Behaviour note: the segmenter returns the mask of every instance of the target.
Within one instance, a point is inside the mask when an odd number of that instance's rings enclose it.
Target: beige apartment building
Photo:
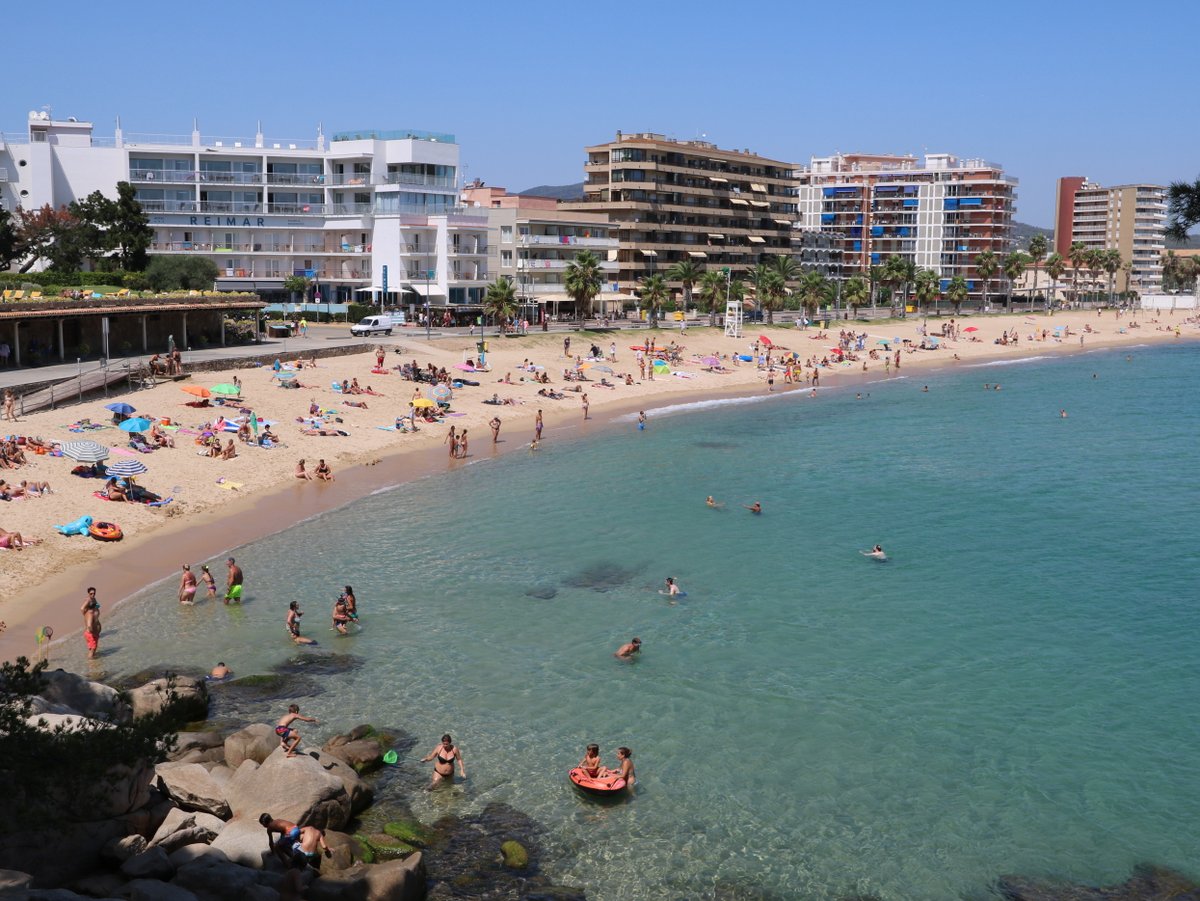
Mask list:
[[[791,163],[767,158],[745,150],[723,150],[704,140],[678,140],[652,133],[618,134],[613,141],[586,148],[584,201],[559,204],[559,209],[575,213],[600,213],[608,216],[618,243],[613,282],[620,293],[633,294],[641,278],[654,273],[665,274],[677,261],[692,259],[706,268],[729,268],[733,278],[745,277],[749,270],[773,255],[791,255],[796,212],[796,167]]]
[[[488,218],[489,272],[494,276],[507,278],[516,286],[523,318],[539,323],[545,315],[553,319],[561,314],[581,313],[614,314],[629,297],[616,291],[618,240],[606,214],[575,212],[561,208],[556,199],[508,193],[504,188],[488,186],[477,181],[463,189],[461,199],[465,208],[486,210]],[[600,270],[604,280],[600,294],[594,301],[590,310],[575,310],[574,300],[567,295],[564,280],[568,266],[580,251],[590,251],[600,262]]]
[[[1124,185],[1107,188],[1088,181],[1085,177],[1072,176],[1059,178],[1056,207],[1054,250],[1068,260],[1071,244],[1078,242],[1090,248],[1118,250],[1123,262],[1131,265],[1116,272],[1115,289],[1119,292],[1160,293],[1163,287],[1162,271],[1167,217],[1167,190],[1164,186],[1145,184]],[[1088,289],[1098,289],[1108,284],[1105,278],[1096,283],[1088,282]]]

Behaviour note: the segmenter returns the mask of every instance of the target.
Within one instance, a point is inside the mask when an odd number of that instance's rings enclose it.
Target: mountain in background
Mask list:
[[[563,185],[540,185],[518,192],[523,195],[552,198],[557,200],[570,201],[582,200],[584,196],[583,187],[583,182]],[[1024,248],[1035,234],[1042,234],[1051,242],[1053,238],[1053,230],[1015,221],[1014,226],[1014,237],[1018,246]]]

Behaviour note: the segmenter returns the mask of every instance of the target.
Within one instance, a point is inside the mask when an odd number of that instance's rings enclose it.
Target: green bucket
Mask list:
[[[382,759],[385,764],[392,765],[396,764],[398,760],[398,753],[393,749],[388,751],[383,755]]]

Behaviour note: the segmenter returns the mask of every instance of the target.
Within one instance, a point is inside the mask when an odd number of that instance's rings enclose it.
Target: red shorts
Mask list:
[[[88,650],[96,650],[98,646],[98,640],[96,635],[89,631],[85,632],[85,639]]]

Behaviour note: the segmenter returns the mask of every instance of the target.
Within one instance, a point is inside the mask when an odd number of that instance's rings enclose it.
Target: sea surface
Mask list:
[[[451,790],[417,795],[413,809],[426,820],[506,801],[542,822],[545,871],[597,899],[809,898],[986,899],[997,875],[1015,873],[1100,883],[1124,880],[1135,862],[1152,861],[1200,876],[1193,817],[1200,790],[1200,656],[1200,460],[1200,349],[1193,343],[972,367],[844,388],[653,413],[645,432],[623,419],[583,440],[551,434],[541,450],[491,458],[479,442],[471,465],[385,491],[236,551],[249,582],[245,605],[178,607],[174,579],[148,590],[107,619],[101,665],[110,676],[157,664],[208,668],[220,658],[241,674],[259,672],[297,654],[282,625],[289,600],[300,600],[317,646],[304,654],[354,654],[362,666],[303,686],[302,710],[322,721],[300,731],[314,743],[363,721],[409,731],[418,742],[391,777],[393,791],[423,786],[429,767],[416,761],[448,730],[464,750],[469,779]],[[632,747],[640,781],[634,799],[604,806],[577,795],[565,778],[593,740],[612,766],[617,745]],[[343,584],[353,584],[362,612],[362,629],[345,638],[329,631],[329,610]],[[612,651],[636,634],[645,646],[635,663],[616,661]],[[673,605],[659,591],[672,575],[688,594]],[[878,564],[859,553],[879,542],[889,559]],[[258,712],[262,719],[284,712],[280,701]]]

